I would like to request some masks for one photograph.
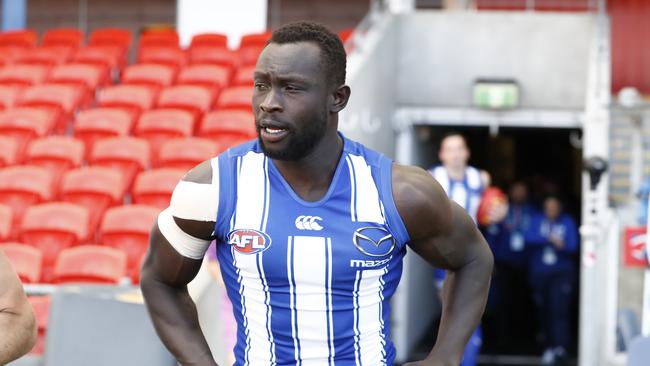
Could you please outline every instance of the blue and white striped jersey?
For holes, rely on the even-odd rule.
[[[391,159],[344,138],[343,152],[328,191],[320,201],[312,202],[303,201],[283,178],[271,160],[263,154],[256,140],[226,151],[219,158],[220,201],[215,232],[217,236],[217,255],[238,326],[235,350],[236,365],[393,365],[395,352],[390,338],[390,300],[399,282],[408,234],[393,202],[391,183]]]
[[[428,171],[438,182],[442,186],[449,198],[462,207],[472,218],[476,223],[478,210],[485,187],[481,178],[481,174],[479,170],[473,167],[469,166],[465,169],[465,174],[463,180],[457,181],[449,177],[447,170],[444,166],[435,166]]]

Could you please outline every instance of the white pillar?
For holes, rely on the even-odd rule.
[[[265,32],[267,27],[267,0],[240,0],[236,1],[226,0],[177,0],[177,28],[182,46],[188,46],[194,34],[213,32],[226,34],[229,38],[229,48],[236,48],[239,44],[240,39],[243,34]]]
[[[415,8],[415,0],[388,0],[388,6],[389,10],[393,13],[401,13],[412,12]]]

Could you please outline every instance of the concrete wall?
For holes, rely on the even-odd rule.
[[[476,78],[513,78],[519,82],[521,90],[521,108],[580,108],[584,107],[588,54],[591,37],[594,27],[593,16],[584,14],[532,13],[515,12],[450,12],[420,11],[414,14],[401,15],[399,19],[399,35],[397,91],[398,103],[404,105],[452,107],[466,107],[471,105],[472,87]]]
[[[393,113],[396,107],[395,80],[393,76],[397,73],[395,51],[397,44],[397,33],[393,31],[396,26],[394,17],[385,17],[374,27],[369,30],[363,42],[363,47],[358,49],[348,57],[347,78],[347,84],[352,88],[351,97],[348,105],[340,117],[339,129],[348,137],[363,143],[367,146],[394,158],[395,148],[395,133],[392,125]]]

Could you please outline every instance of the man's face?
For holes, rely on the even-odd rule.
[[[528,193],[527,189],[525,185],[521,183],[516,183],[511,187],[510,192],[510,198],[513,203],[523,204],[527,201]]]
[[[470,154],[464,139],[461,136],[454,135],[446,137],[443,141],[442,139],[439,155],[439,158],[443,165],[453,168],[462,168],[466,167]]]
[[[262,149],[266,155],[274,159],[295,161],[307,156],[324,135],[328,125],[328,94],[329,86],[321,61],[321,50],[316,44],[309,42],[279,44],[271,43],[263,51],[258,60],[254,74],[255,87],[252,102],[259,139]]]
[[[544,202],[544,212],[546,217],[551,220],[555,220],[560,216],[562,208],[560,202],[555,198],[547,198]]]

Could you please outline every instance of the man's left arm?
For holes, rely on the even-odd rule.
[[[443,288],[442,301],[442,316],[436,344],[426,359],[410,365],[452,365],[456,366],[460,363],[463,351],[471,335],[475,330],[483,313],[487,297],[493,265],[492,253],[473,221],[461,207],[449,199],[440,185],[426,172],[418,168],[395,165],[393,172],[393,193],[398,210],[409,233],[410,239],[409,246],[433,266],[447,270],[448,274]]]

